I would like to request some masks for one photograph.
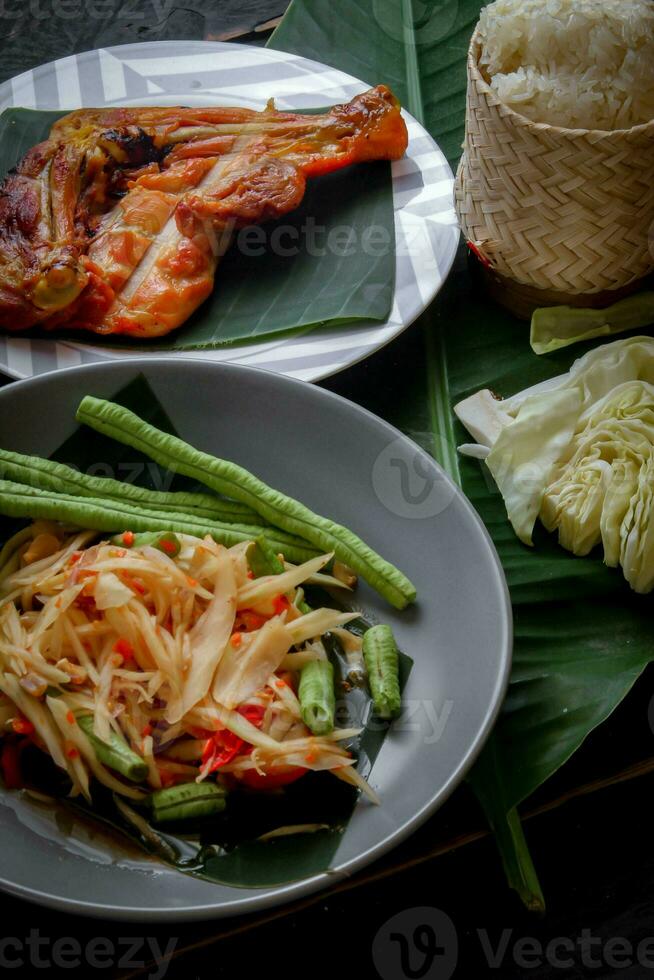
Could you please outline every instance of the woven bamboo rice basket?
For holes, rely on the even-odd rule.
[[[531,121],[497,100],[479,63],[481,40],[475,32],[469,49],[465,147],[455,181],[455,204],[464,235],[481,260],[492,295],[520,315],[529,316],[535,307],[548,305],[605,306],[643,286],[654,269],[654,121],[626,130],[606,131],[563,128]]]

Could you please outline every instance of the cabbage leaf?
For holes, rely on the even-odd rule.
[[[654,586],[654,338],[635,337],[601,346],[575,362],[568,373],[501,401],[486,389],[457,404],[454,411],[478,442],[459,448],[465,453],[484,458],[503,496],[511,523],[519,539],[530,546],[538,517],[548,530],[557,532],[561,546],[582,557],[601,544],[608,566],[621,565],[627,581],[636,592],[646,593]]]

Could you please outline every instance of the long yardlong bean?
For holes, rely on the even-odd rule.
[[[291,562],[304,563],[318,553],[307,543],[271,528],[261,529],[238,524],[220,524],[183,514],[149,511],[131,504],[110,499],[77,497],[38,489],[7,481],[0,480],[0,513],[10,517],[29,517],[60,521],[104,532],[115,532],[119,530],[130,530],[135,532],[166,531],[203,537],[208,534],[218,542],[229,547],[236,544],[254,539],[262,532],[276,550],[282,552]]]
[[[162,510],[168,512],[183,513],[219,522],[236,523],[265,527],[265,521],[250,507],[206,493],[177,491],[173,492],[150,490],[134,484],[121,482],[110,478],[85,474],[65,464],[39,457],[16,453],[0,448],[0,478],[24,484],[38,489],[55,491],[75,496],[121,500],[151,510]]]
[[[337,557],[355,570],[374,588],[397,608],[403,608],[416,598],[416,588],[401,571],[384,559],[348,529],[314,513],[301,503],[270,487],[240,466],[197,450],[182,440],[155,428],[124,407],[92,396],[86,396],[78,408],[77,419],[104,434],[145,453],[161,465],[196,479],[216,492],[250,506],[268,522],[310,542],[323,552],[333,551]]]

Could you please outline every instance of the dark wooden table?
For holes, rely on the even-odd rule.
[[[157,928],[137,922],[112,924],[60,914],[1,896],[0,967],[31,978],[40,969],[55,970],[56,976],[161,977],[187,980],[277,975],[324,977],[446,980],[450,977],[547,978],[616,977],[640,980],[654,974],[654,849],[652,838],[654,747],[650,703],[653,673],[651,668],[609,722],[591,737],[576,757],[523,808],[526,833],[548,902],[546,917],[529,916],[506,887],[497,853],[472,794],[465,785],[407,843],[351,879],[309,899],[267,913],[209,923]],[[88,48],[135,41],[192,38],[265,43],[268,23],[283,12],[286,0],[94,0],[0,0],[0,81],[43,62]],[[377,355],[325,383],[326,387],[383,414],[375,393],[389,390],[420,361],[421,339],[415,327]],[[153,951],[173,949],[172,958],[162,966],[151,963]],[[423,927],[434,924],[435,946]]]

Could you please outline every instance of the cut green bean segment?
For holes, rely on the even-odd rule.
[[[363,653],[375,712],[381,719],[390,719],[397,716],[401,709],[401,699],[399,679],[399,659],[397,646],[391,628],[386,625],[377,625],[367,630],[363,638]]]
[[[650,326],[654,321],[654,290],[635,294],[602,309],[577,308],[566,306],[560,306],[536,309],[532,316],[530,341],[532,349],[538,354],[546,354],[578,342]]]
[[[323,552],[333,551],[338,558],[357,572],[395,607],[402,608],[416,599],[416,589],[405,575],[375,552],[350,530],[314,513],[304,505],[267,485],[237,464],[217,458],[197,450],[182,440],[155,428],[124,407],[88,395],[80,404],[77,414],[78,421],[149,456],[161,465],[192,478],[220,494],[250,506],[269,523],[301,537]],[[290,561],[290,556],[284,549],[280,549]]]
[[[334,675],[333,666],[329,660],[315,660],[306,664],[301,671],[298,692],[302,718],[305,723],[314,735],[326,735],[333,731],[335,710]]]
[[[284,564],[280,559],[277,554],[264,535],[259,535],[248,550],[247,557],[248,565],[255,578],[271,575],[277,575],[282,574],[285,570]]]
[[[265,521],[251,508],[241,503],[229,500],[207,493],[177,491],[171,492],[151,490],[132,484],[104,477],[88,475],[59,462],[0,449],[0,478],[45,490],[49,490],[70,495],[106,499],[114,499],[152,510],[170,511],[219,522],[246,524],[256,526],[265,526]]]
[[[112,537],[111,543],[127,548],[144,547],[149,546],[161,551],[170,557],[175,558],[181,550],[181,541],[174,532],[162,531],[160,532],[143,532],[135,534],[127,532]]]
[[[167,821],[173,821],[193,819],[209,816],[223,811],[226,806],[226,793],[224,789],[216,784],[207,782],[197,783],[193,782],[178,785],[153,792],[150,797],[154,822],[159,823]]]
[[[118,528],[137,532],[158,532],[165,531],[202,537],[208,534],[218,542],[228,547],[251,540],[263,533],[273,548],[283,553],[292,561],[300,564],[318,555],[314,547],[301,540],[271,528],[262,529],[236,524],[221,524],[193,518],[188,515],[151,511],[117,500],[77,497],[66,495],[0,480],[0,513],[10,517],[32,517],[65,522],[81,527],[106,532],[116,532]]]
[[[77,715],[77,723],[89,740],[99,761],[133,782],[138,783],[142,782],[148,775],[148,767],[145,761],[130,748],[126,741],[112,731],[109,743],[99,739],[94,733],[94,723],[92,714]]]

